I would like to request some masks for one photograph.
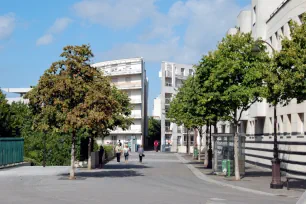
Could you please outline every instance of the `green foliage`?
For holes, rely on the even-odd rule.
[[[214,63],[209,77],[204,86],[210,87],[210,93],[214,100],[218,100],[224,112],[223,117],[232,121],[237,124],[240,119],[242,112],[248,110],[251,105],[257,101],[260,101],[263,90],[263,71],[267,66],[270,61],[268,54],[263,50],[265,49],[263,45],[259,45],[260,50],[259,54],[255,55],[253,53],[253,48],[256,44],[250,33],[245,34],[241,33],[237,33],[236,35],[227,35],[218,46],[218,50],[213,54],[216,59],[216,63]],[[241,110],[237,118],[236,111]]]
[[[9,119],[10,115],[9,111],[9,106],[6,99],[5,100],[5,95],[3,94],[1,90],[0,91],[0,137],[9,137],[11,135],[10,130]]]
[[[152,117],[150,117],[148,121],[148,138],[150,138],[150,140],[160,140],[161,136],[161,125],[160,120],[157,120]]]
[[[110,156],[113,155],[114,149],[115,148],[111,145],[105,145],[103,146],[104,148],[105,158],[109,160],[110,158],[111,160]]]
[[[306,81],[305,83],[306,70],[306,14],[302,14],[302,24],[298,25],[296,22],[292,21],[289,24],[291,31],[291,39],[285,37],[282,41],[282,47],[281,51],[275,54],[274,63],[268,71],[266,79],[269,88],[267,96],[268,101],[276,104],[281,100],[287,102],[287,103],[295,97],[299,103],[306,99]]]

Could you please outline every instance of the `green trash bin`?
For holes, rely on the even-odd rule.
[[[198,149],[196,148],[194,148],[194,158],[198,158]]]
[[[222,173],[225,175],[227,175],[227,160],[222,160]]]
[[[227,176],[229,177],[233,175],[234,169],[234,164],[233,160],[227,160]]]

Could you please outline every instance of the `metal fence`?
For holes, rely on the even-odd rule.
[[[0,166],[3,166],[11,164],[23,162],[24,150],[24,139],[22,138],[0,138]]]

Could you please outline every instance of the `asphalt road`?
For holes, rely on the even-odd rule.
[[[72,181],[67,179],[68,167],[54,167],[50,168],[34,167],[23,167],[7,170],[0,170],[0,204],[52,204],[56,203],[61,204],[99,204],[103,203],[108,204],[133,204],[137,203],[150,204],[166,204],[170,203],[183,204],[204,204],[208,203],[221,204],[247,204],[296,203],[297,199],[275,196],[267,196],[244,192],[230,188],[217,185],[199,179],[173,154],[147,152],[142,165],[138,162],[136,153],[131,155],[129,164],[119,163],[113,161],[107,164],[103,170],[95,170],[91,171],[81,170],[77,172],[77,180]]]

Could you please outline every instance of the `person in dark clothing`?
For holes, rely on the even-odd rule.
[[[102,145],[100,146],[99,155],[99,168],[102,168],[103,162],[104,149]]]

